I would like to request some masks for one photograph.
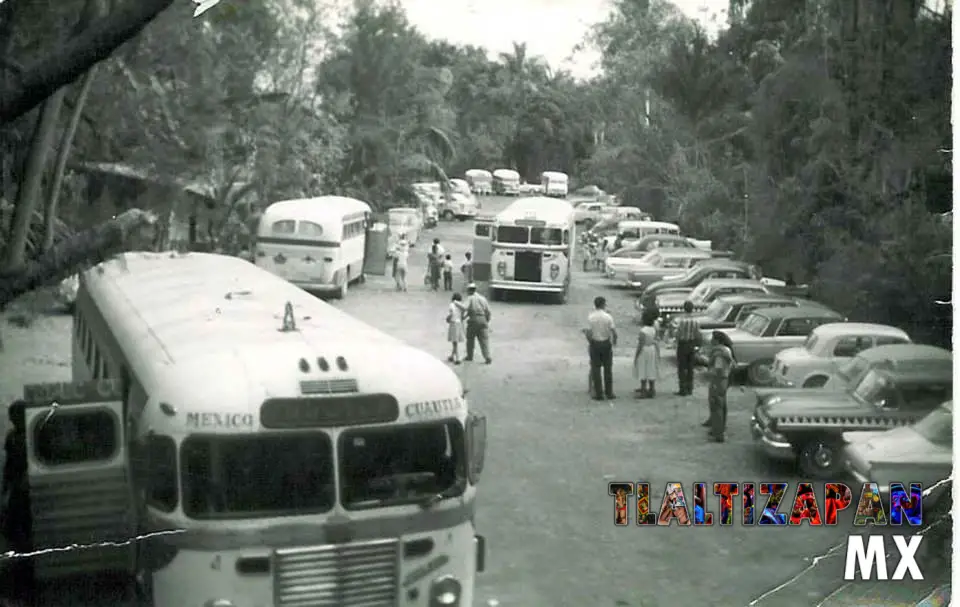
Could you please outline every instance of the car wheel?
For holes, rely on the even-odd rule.
[[[824,376],[815,376],[805,380],[802,386],[804,388],[822,388],[826,384],[827,378]]]
[[[748,379],[752,385],[759,386],[769,386],[773,384],[773,378],[772,367],[773,361],[769,359],[755,361],[750,364],[747,370]]]
[[[448,221],[452,221],[453,220],[455,216],[453,212],[449,210],[445,210],[447,211],[444,211],[442,216],[444,220]]]
[[[586,219],[583,221],[583,225],[586,230],[588,230],[593,227],[593,226],[595,222],[591,219]]]
[[[808,442],[801,447],[798,458],[798,466],[803,476],[818,479],[822,479],[835,477],[840,466],[839,458],[840,454],[839,445],[833,441],[817,439]]]
[[[348,292],[350,279],[349,274],[347,274],[339,288],[335,294],[335,298],[341,300],[345,298]]]

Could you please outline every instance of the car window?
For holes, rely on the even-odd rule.
[[[744,319],[738,326],[739,329],[754,336],[762,336],[770,323],[769,319],[764,316],[756,314],[751,314]]]
[[[785,320],[782,324],[778,333],[779,336],[808,336],[814,327],[813,320],[806,318],[792,318]]]
[[[688,266],[688,260],[683,258],[665,258],[662,267],[669,268],[684,268]]]
[[[833,352],[833,356],[847,358],[855,356],[860,352],[873,346],[873,342],[872,338],[864,336],[848,336],[840,339],[835,346]]]
[[[918,411],[930,411],[952,397],[952,385],[947,383],[932,383],[928,383],[907,385],[900,388],[900,406],[901,410]]]
[[[909,343],[909,340],[904,338],[900,336],[878,336],[875,341],[877,346],[886,345],[891,345]]]

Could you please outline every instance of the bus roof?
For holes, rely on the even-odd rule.
[[[493,171],[492,175],[496,177],[507,178],[519,178],[519,174],[517,171],[510,169],[503,168],[501,169],[497,169]]]
[[[519,220],[534,218],[546,221],[550,223],[567,223],[573,220],[574,208],[570,203],[562,199],[540,196],[520,198],[512,203],[496,216],[496,222],[507,224],[513,223]]]
[[[262,215],[272,221],[282,218],[299,218],[344,216],[353,213],[371,211],[371,207],[366,203],[356,199],[342,196],[323,196],[311,198],[280,201],[269,205]]]
[[[542,178],[545,177],[552,179],[568,179],[568,175],[566,173],[555,171],[544,171],[541,175]]]
[[[210,254],[127,253],[83,273],[81,293],[88,293],[134,373],[151,397],[162,398],[185,413],[245,413],[255,417],[266,398],[355,393],[389,393],[399,400],[403,420],[404,404],[461,396],[462,386],[453,371],[438,359],[356,319],[269,272],[239,258]],[[281,331],[287,302],[291,304],[297,330]],[[429,378],[428,382],[410,382],[411,377]]]
[[[485,177],[489,178],[492,177],[492,173],[490,171],[483,169],[470,169],[465,172],[465,176],[473,178],[474,177]]]

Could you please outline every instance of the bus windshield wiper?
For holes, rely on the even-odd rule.
[[[428,509],[433,507],[440,502],[446,499],[458,496],[464,492],[466,488],[466,479],[461,477],[452,485],[446,489],[432,495],[426,496],[419,501],[419,505],[424,509]]]

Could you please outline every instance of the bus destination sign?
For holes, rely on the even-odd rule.
[[[62,382],[31,384],[24,386],[24,398],[28,403],[47,405],[54,403],[63,405],[71,404],[105,402],[122,400],[122,394],[120,382],[114,379],[100,379],[86,382]]]
[[[260,423],[264,428],[275,429],[320,428],[395,422],[399,416],[399,404],[393,396],[386,394],[366,394],[362,395],[298,398],[284,398],[270,399],[264,402],[260,410]]]

